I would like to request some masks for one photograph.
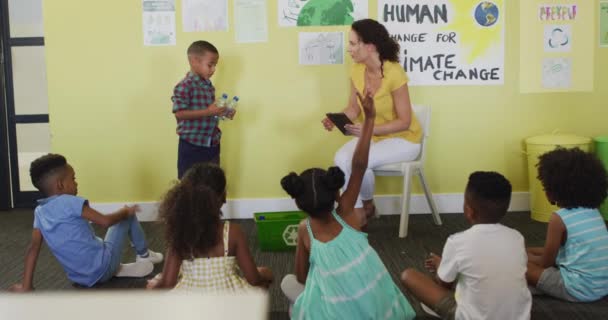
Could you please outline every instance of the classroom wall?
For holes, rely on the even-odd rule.
[[[223,132],[221,162],[228,175],[228,198],[286,198],[279,184],[279,179],[292,170],[299,171],[313,166],[326,167],[332,164],[334,151],[348,139],[337,132],[326,133],[319,122],[325,112],[342,110],[347,100],[351,59],[347,56],[345,66],[299,66],[297,45],[299,31],[349,31],[346,27],[278,28],[276,1],[268,0],[269,38],[268,43],[236,44],[233,24],[228,32],[196,33],[181,33],[181,0],[176,0],[177,45],[166,47],[143,47],[141,0],[70,1],[54,0],[44,2],[45,35],[48,76],[49,106],[53,151],[64,154],[76,170],[80,193],[94,202],[154,201],[159,199],[176,177],[177,139],[170,98],[173,87],[188,70],[185,50],[192,41],[203,39],[214,43],[220,51],[220,64],[213,81],[219,93],[237,94],[242,98],[236,120],[222,123]],[[504,173],[511,181],[515,191],[527,191],[528,185],[523,139],[530,136],[558,131],[590,136],[607,134],[608,100],[608,49],[595,48],[594,92],[519,94],[519,1],[506,1],[505,85],[499,86],[411,87],[410,92],[414,103],[431,105],[433,110],[427,162],[427,178],[434,193],[462,193],[470,172],[477,170],[494,170]],[[377,194],[400,193],[400,179],[383,177],[378,183]],[[372,0],[369,5],[371,18],[376,17],[376,1]],[[229,1],[230,23],[232,24],[233,1]],[[587,36],[597,39],[595,31]]]

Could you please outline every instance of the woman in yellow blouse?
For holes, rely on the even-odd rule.
[[[334,163],[344,172],[346,178],[350,177],[352,156],[361,133],[362,126],[360,121],[361,109],[357,99],[356,92],[373,95],[377,114],[375,122],[373,141],[370,150],[369,161],[355,209],[362,217],[368,218],[376,214],[373,200],[374,180],[373,168],[391,163],[414,160],[419,155],[422,129],[412,110],[407,82],[408,78],[403,68],[399,63],[399,44],[392,39],[384,26],[371,18],[354,22],[351,28],[348,51],[354,62],[351,72],[351,90],[348,104],[343,111],[355,124],[347,126],[349,133],[355,137],[336,152]],[[334,126],[326,117],[322,122],[326,130],[331,131]]]

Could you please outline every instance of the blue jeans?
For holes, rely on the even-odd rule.
[[[136,216],[134,215],[110,227],[107,231],[104,241],[105,245],[110,251],[110,265],[106,272],[98,282],[105,282],[111,279],[117,272],[121,262],[122,250],[124,246],[127,235],[133,244],[138,255],[144,255],[148,252],[148,248],[143,230]]]

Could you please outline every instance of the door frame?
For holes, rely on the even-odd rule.
[[[15,115],[15,108],[13,78],[12,53],[11,49],[14,47],[33,46],[44,46],[44,37],[21,37],[11,38],[10,31],[8,0],[0,0],[1,28],[2,30],[0,35],[2,43],[3,67],[6,119],[6,123],[8,135],[6,140],[8,140],[8,164],[11,178],[10,180],[12,187],[12,207],[21,207],[30,208],[35,206],[35,200],[43,197],[41,193],[37,191],[20,191],[20,185],[17,142],[16,130],[17,124],[49,123],[49,114]]]

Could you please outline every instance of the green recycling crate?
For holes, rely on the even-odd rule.
[[[260,247],[262,251],[284,251],[296,249],[297,242],[298,226],[301,220],[305,219],[307,216],[304,212],[298,211],[289,211],[285,212],[266,212],[254,213],[254,217],[257,227],[258,239]]]

